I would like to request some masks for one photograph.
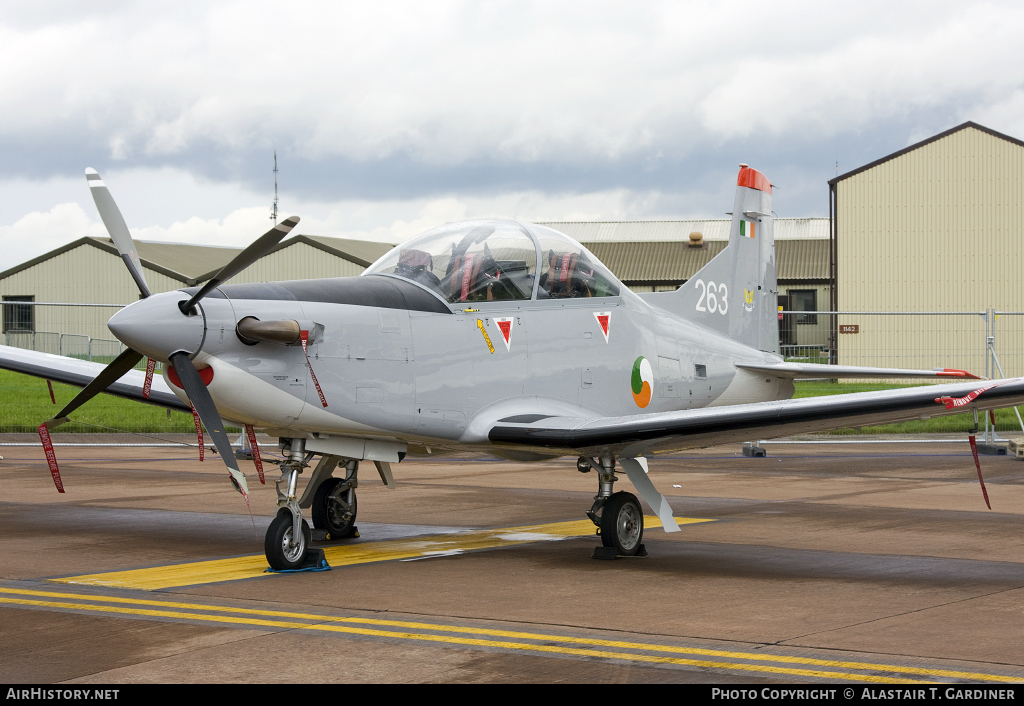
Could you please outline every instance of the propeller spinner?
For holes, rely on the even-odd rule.
[[[293,229],[300,219],[294,216],[281,222],[236,256],[187,301],[174,293],[153,296],[145,279],[135,243],[117,206],[97,171],[90,168],[86,170],[87,183],[104,224],[144,299],[114,315],[107,326],[128,347],[53,418],[40,426],[38,431],[46,451],[54,481],[59,491],[63,489],[49,437],[49,430],[67,421],[69,414],[122,377],[146,355],[170,363],[207,431],[211,434],[235,488],[247,498],[247,487],[244,475],[238,469],[224,425],[211,396],[190,358],[197,352],[202,340],[202,331],[193,337],[196,319],[182,321],[182,314],[190,318],[200,313],[197,304],[214,289],[268,253]]]

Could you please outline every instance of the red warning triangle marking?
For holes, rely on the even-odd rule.
[[[608,312],[593,312],[599,324],[603,333],[603,334],[607,344],[609,337],[610,311]]]
[[[514,318],[510,317],[504,318],[495,318],[494,320],[499,329],[506,344],[506,348],[510,351],[510,346],[511,332]]]

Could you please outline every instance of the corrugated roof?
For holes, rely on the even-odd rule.
[[[649,221],[576,221],[538,222],[538,224],[560,231],[582,243],[611,242],[687,242],[691,232],[701,232],[706,241],[728,241],[731,219],[712,219]],[[776,240],[807,239],[829,239],[829,218],[776,218],[774,222]]]
[[[814,280],[827,281],[829,277],[829,241],[816,239],[797,240],[776,240],[777,276],[779,280]]]
[[[708,242],[708,249],[696,249],[679,242],[594,242],[583,244],[623,282],[655,281],[679,282],[689,278],[715,256],[724,249],[726,242]]]
[[[652,282],[678,283],[688,279],[725,248],[725,241],[708,242],[707,249],[690,248],[683,242],[592,242],[583,244],[621,280],[627,283]],[[778,279],[788,281],[828,280],[828,240],[783,240],[776,243]]]
[[[628,221],[538,222],[538,224],[555,229],[582,243],[611,242],[679,242],[688,241],[690,232],[701,232],[706,240],[728,240],[730,219],[706,219],[700,220],[657,221]]]
[[[136,241],[140,258],[145,262],[153,263],[193,280],[204,281],[215,274],[234,257],[241,252],[242,248],[207,246],[201,245]],[[273,253],[299,243],[306,243],[342,258],[366,267],[395,246],[389,244],[330,237],[298,234],[286,239],[267,254]],[[110,239],[97,239],[110,245]]]
[[[298,240],[304,240],[312,244],[316,244],[329,251],[339,256],[361,265],[367,267],[396,246],[392,244],[323,236],[299,235],[286,241],[281,245],[286,246]]]
[[[242,248],[145,241],[137,240],[135,245],[143,266],[192,286],[210,278],[240,252]],[[274,252],[300,242],[304,242],[360,265],[366,267],[395,246],[390,244],[319,236],[298,235],[286,239],[270,252]],[[0,273],[0,280],[81,245],[93,246],[117,256],[117,251],[110,238],[84,237]]]
[[[152,263],[179,274],[190,280],[194,280],[211,272],[216,272],[241,252],[241,248],[210,246],[187,244],[140,241],[136,241],[137,252],[143,264]],[[112,246],[112,242],[108,237],[96,239]]]
[[[221,248],[169,243],[158,243],[143,241],[135,241],[139,256],[143,266],[189,285],[195,285],[213,267],[214,273],[241,250],[233,248]],[[84,237],[0,273],[0,279],[8,277],[78,247],[85,246],[95,247],[119,258],[118,251],[109,238]]]

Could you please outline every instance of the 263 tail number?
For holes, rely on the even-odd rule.
[[[702,292],[695,308],[698,311],[714,313],[717,312],[723,315],[727,314],[728,306],[728,289],[725,283],[716,284],[713,280],[706,283],[699,278],[695,283],[695,287],[701,288]]]

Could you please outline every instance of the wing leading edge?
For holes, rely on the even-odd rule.
[[[813,364],[784,362],[775,364],[761,363],[735,363],[737,368],[766,374],[792,380],[802,379],[843,378],[881,379],[930,378],[957,379],[981,379],[966,371],[954,369],[921,370]]]
[[[557,449],[567,453],[598,454],[606,449],[618,456],[637,456],[649,452],[682,450],[728,443],[947,415],[976,410],[980,411],[1024,404],[1024,377],[981,383],[976,382],[828,396],[609,418],[547,417],[532,423],[514,423],[511,418],[499,421],[487,435],[493,444],[529,448]]]
[[[105,365],[62,356],[0,345],[0,368],[5,369],[84,388],[105,369]],[[145,375],[143,371],[131,370],[104,391],[116,396],[183,411],[190,411],[189,407],[172,392],[161,377],[154,377],[149,399],[143,398],[143,388]]]

